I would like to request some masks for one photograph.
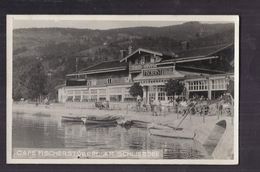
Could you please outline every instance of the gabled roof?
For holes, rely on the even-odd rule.
[[[200,57],[204,57],[213,55],[218,52],[229,47],[233,46],[233,43],[229,44],[224,44],[212,46],[205,47],[193,49],[188,50],[184,51],[178,53],[178,56],[181,58]]]
[[[162,53],[150,50],[141,48],[139,48],[132,53],[120,60],[120,62],[126,61],[127,59],[137,53],[143,52],[153,54],[159,56],[163,56],[163,54]]]
[[[229,48],[233,46],[233,43],[229,43],[231,44],[224,44],[212,46],[205,47],[193,49],[182,51],[178,53],[177,52],[178,56],[173,59],[162,59],[161,63],[170,63],[168,62],[177,63],[187,62],[205,60],[216,58],[218,58],[217,53],[225,49]]]
[[[127,63],[121,63],[120,61],[116,60],[114,61],[108,61],[102,62],[97,64],[81,70],[80,69],[79,73],[97,73],[105,71],[123,70],[125,70],[127,69]]]

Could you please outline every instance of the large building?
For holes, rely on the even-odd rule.
[[[58,96],[59,102],[74,101],[92,101],[90,102],[107,100],[113,102],[121,102],[132,101],[136,99],[129,94],[129,89],[133,84],[135,82],[139,82],[143,87],[143,100],[148,102],[150,98],[161,101],[163,103],[168,103],[171,97],[167,97],[165,90],[165,83],[170,79],[182,81],[185,85],[185,90],[182,96],[187,98],[196,95],[202,96],[212,99],[216,98],[222,94],[227,88],[227,83],[228,79],[232,79],[234,75],[234,43],[229,44],[219,45],[197,48],[199,49],[189,49],[187,48],[177,53],[173,53],[169,54],[161,52],[140,48],[134,51],[130,51],[127,56],[122,57],[122,59],[117,61],[109,61],[103,62],[79,71],[80,72],[69,74],[67,75],[66,84],[58,89]]]

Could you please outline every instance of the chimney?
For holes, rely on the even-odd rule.
[[[128,55],[132,54],[132,47],[131,44],[128,48]]]
[[[182,41],[181,44],[182,50],[185,51],[189,49],[189,42],[187,41]]]

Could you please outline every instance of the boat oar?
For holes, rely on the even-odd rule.
[[[176,128],[174,129],[177,130],[183,122],[184,120],[188,115],[187,111],[186,110],[185,115],[178,124]]]

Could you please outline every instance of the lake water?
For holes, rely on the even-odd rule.
[[[62,149],[64,148],[109,151],[124,150],[131,151],[154,150],[162,150],[164,159],[204,159],[208,158],[201,147],[202,147],[198,142],[191,140],[167,138],[163,137],[153,136],[150,135],[148,129],[138,128],[131,128],[127,129],[120,126],[106,127],[100,127],[88,126],[81,124],[61,122],[61,117],[53,115],[52,116],[39,114],[21,114],[13,113],[12,144],[13,148],[58,148]]]

